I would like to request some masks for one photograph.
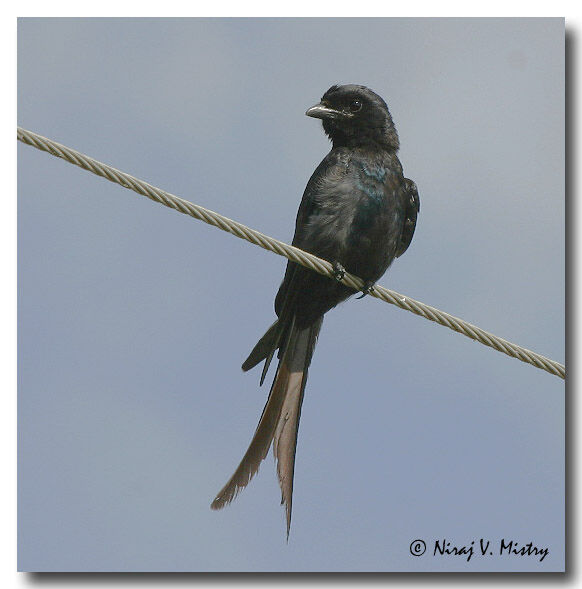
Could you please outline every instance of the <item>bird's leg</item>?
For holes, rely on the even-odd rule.
[[[346,271],[344,267],[338,261],[334,261],[332,265],[333,265],[333,273],[334,277],[338,282],[342,281],[345,275]],[[362,290],[362,294],[356,299],[360,299],[364,297],[369,294],[371,294],[374,288],[374,281],[365,281]]]
[[[360,299],[373,292],[374,288],[374,282],[372,281],[365,281],[362,289],[362,293],[360,296],[356,297],[356,299]]]
[[[332,265],[333,265],[333,273],[334,277],[338,282],[342,281],[345,275],[346,270],[345,269],[339,262],[335,261],[334,261]]]

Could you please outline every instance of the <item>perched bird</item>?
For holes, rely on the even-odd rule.
[[[273,443],[282,498],[281,503],[286,505],[287,538],[290,530],[294,468],[298,427],[309,366],[325,313],[355,292],[340,282],[346,270],[364,280],[363,296],[368,293],[394,260],[405,252],[413,238],[420,202],[415,183],[404,177],[401,164],[396,154],[399,147],[399,139],[387,106],[382,98],[366,87],[358,85],[333,85],[323,96],[320,103],[307,110],[306,116],[322,119],[323,129],[332,142],[332,148],[308,181],[297,215],[293,245],[332,262],[337,280],[326,277],[290,261],[275,300],[276,320],[255,346],[241,367],[245,372],[264,360],[261,385],[274,354],[278,350],[278,366],[268,398],[250,446],[232,477],[214,499],[211,509],[220,509],[232,501],[254,476]]]

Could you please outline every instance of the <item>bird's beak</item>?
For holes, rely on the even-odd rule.
[[[338,111],[328,107],[321,103],[319,103],[308,109],[305,114],[310,117],[322,119],[336,118],[342,114]]]

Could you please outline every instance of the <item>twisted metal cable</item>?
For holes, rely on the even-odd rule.
[[[121,185],[166,206],[210,224],[272,252],[285,257],[330,278],[335,277],[332,264],[307,252],[265,235],[208,209],[189,202],[67,147],[25,129],[17,127],[17,139],[24,143],[63,159],[110,181]],[[461,319],[391,290],[375,285],[370,295],[451,329],[498,351],[565,379],[565,366],[532,351],[498,337]],[[359,278],[347,272],[341,282],[357,291],[364,287],[364,282]]]

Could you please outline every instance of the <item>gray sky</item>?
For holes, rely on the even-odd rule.
[[[273,301],[286,261],[26,146],[19,144],[19,569],[50,571],[291,571],[562,570],[564,557],[564,381],[375,299],[350,300],[327,315],[312,365],[300,425],[291,534],[288,544],[272,456],[231,507],[215,513],[208,506],[241,459],[259,418],[269,386],[258,388],[259,370],[243,375],[239,365],[274,317]],[[30,19],[18,21],[18,124],[279,239],[290,241],[303,186],[330,146],[318,122],[303,115],[333,83],[362,83],[377,91],[388,103],[401,139],[400,158],[407,176],[417,181],[422,203],[416,234],[408,252],[395,263],[380,283],[559,361],[564,362],[564,44],[563,19],[120,20]],[[435,539],[462,546],[484,537],[498,550],[500,539],[550,548],[543,562],[528,556],[432,556]],[[417,537],[427,543],[427,554],[413,558],[408,546]]]

